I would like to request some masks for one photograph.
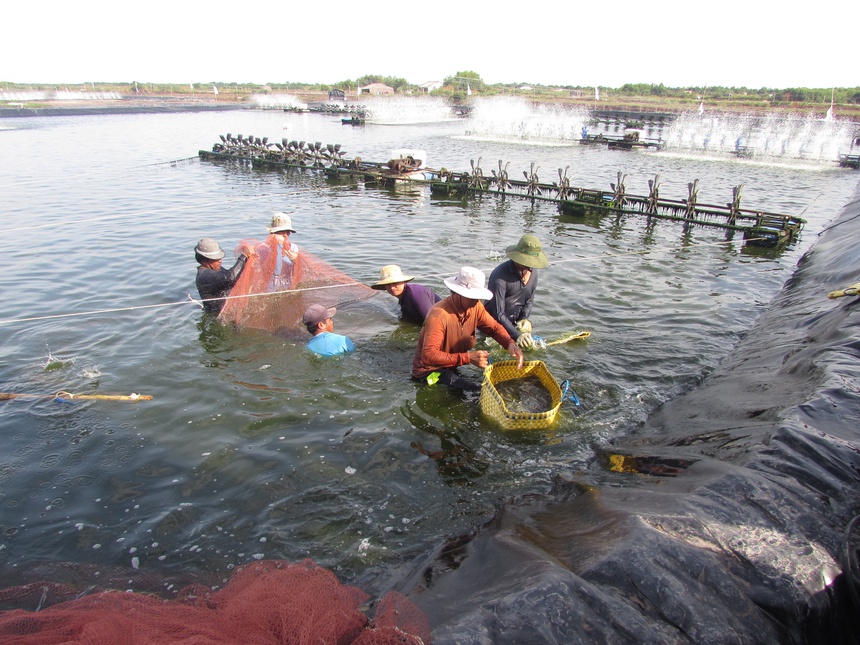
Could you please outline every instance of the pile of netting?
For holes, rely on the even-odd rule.
[[[310,305],[315,304],[331,307],[368,298],[377,293],[304,249],[300,250],[294,259],[286,254],[274,234],[261,243],[251,240],[243,241],[238,248],[253,247],[257,254],[248,259],[246,265],[219,315],[219,319],[241,328],[254,328],[287,335],[306,335],[306,330],[301,320],[304,312]]]
[[[12,609],[0,612],[0,642],[9,645],[53,645],[78,643],[90,645],[131,645],[181,643],[186,645],[225,644],[266,645],[270,644],[417,645],[429,642],[430,630],[425,615],[401,594],[390,592],[380,599],[372,621],[360,609],[370,596],[357,588],[340,584],[333,573],[308,560],[297,563],[264,560],[237,568],[223,589],[215,590],[203,585],[191,585],[181,590],[176,599],[165,600],[154,595],[117,591],[104,591],[80,597],[80,591],[57,583],[35,583],[0,590],[0,602],[3,606],[38,599],[39,611]],[[55,599],[68,597],[72,599],[45,607],[48,597]]]

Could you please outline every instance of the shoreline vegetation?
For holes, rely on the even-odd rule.
[[[329,89],[343,89],[348,104],[362,101],[356,88],[375,83],[383,83],[394,89],[395,96],[440,96],[455,105],[465,104],[477,97],[500,96],[518,97],[531,102],[570,108],[583,107],[592,110],[612,110],[649,113],[707,112],[758,115],[786,115],[826,117],[832,105],[832,118],[860,123],[860,87],[816,89],[802,88],[750,90],[746,88],[667,88],[662,85],[630,84],[617,88],[539,86],[523,84],[489,85],[482,82],[477,74],[459,71],[457,76],[447,78],[442,86],[428,93],[399,79],[371,76],[330,86],[294,83],[265,85],[221,83],[179,85],[126,83],[91,83],[75,85],[0,83],[0,116],[18,116],[153,111],[223,110],[254,106],[256,97],[289,95],[304,103],[329,102]],[[29,99],[40,93],[46,98]]]

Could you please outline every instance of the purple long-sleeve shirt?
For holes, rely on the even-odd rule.
[[[424,321],[428,312],[433,305],[443,299],[429,288],[425,286],[411,283],[406,283],[402,294],[399,299],[402,316],[405,319],[422,324]]]

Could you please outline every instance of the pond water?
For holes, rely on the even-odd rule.
[[[0,133],[3,257],[0,392],[24,394],[147,394],[152,401],[56,401],[49,397],[0,402],[0,559],[13,567],[47,560],[119,565],[166,573],[184,570],[224,573],[255,558],[313,559],[345,580],[373,584],[450,536],[465,533],[484,522],[504,499],[548,490],[554,473],[582,468],[594,457],[594,447],[626,432],[663,402],[696,384],[725,356],[782,286],[799,258],[853,193],[858,176],[830,161],[744,160],[675,146],[670,152],[611,151],[572,143],[562,135],[535,141],[518,136],[516,124],[481,130],[470,120],[411,123],[407,104],[395,106],[399,125],[342,126],[340,117],[269,110],[9,119]],[[263,238],[273,211],[288,211],[298,232],[291,239],[360,282],[373,283],[382,265],[395,263],[444,296],[442,280],[467,263],[489,272],[524,232],[539,236],[552,265],[542,271],[532,323],[546,341],[585,329],[592,337],[535,351],[558,381],[569,379],[582,405],[565,404],[548,431],[504,432],[480,415],[476,396],[411,383],[408,373],[419,329],[398,319],[396,302],[386,294],[338,310],[334,329],[351,337],[359,349],[352,355],[325,361],[308,353],[302,340],[227,328],[205,317],[195,303],[193,248],[200,237],[213,236],[228,250],[245,238]],[[744,207],[803,216],[808,222],[798,243],[782,252],[746,248],[720,231],[636,218],[561,217],[552,204],[487,196],[464,201],[432,197],[427,187],[380,189],[351,181],[329,181],[318,171],[266,171],[196,158],[227,133],[342,144],[347,156],[384,162],[393,148],[426,149],[430,167],[464,171],[480,159],[486,175],[503,160],[515,178],[535,164],[545,182],[567,167],[574,186],[608,189],[620,171],[627,174],[627,193],[648,194],[647,181],[660,174],[663,198],[686,199],[688,182],[700,179],[699,203],[731,202],[732,187],[744,183]]]

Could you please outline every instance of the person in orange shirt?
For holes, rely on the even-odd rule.
[[[428,313],[421,331],[412,364],[412,379],[423,380],[435,372],[439,373],[438,382],[458,389],[475,391],[481,388],[481,384],[457,374],[456,367],[470,364],[482,369],[489,365],[489,355],[487,351],[475,350],[477,329],[498,342],[518,363],[518,367],[522,368],[524,358],[521,350],[505,329],[487,311],[481,301],[492,299],[492,293],[485,287],[486,281],[485,274],[477,268],[465,266],[460,269],[457,275],[443,281],[452,292],[449,296],[433,306]]]

